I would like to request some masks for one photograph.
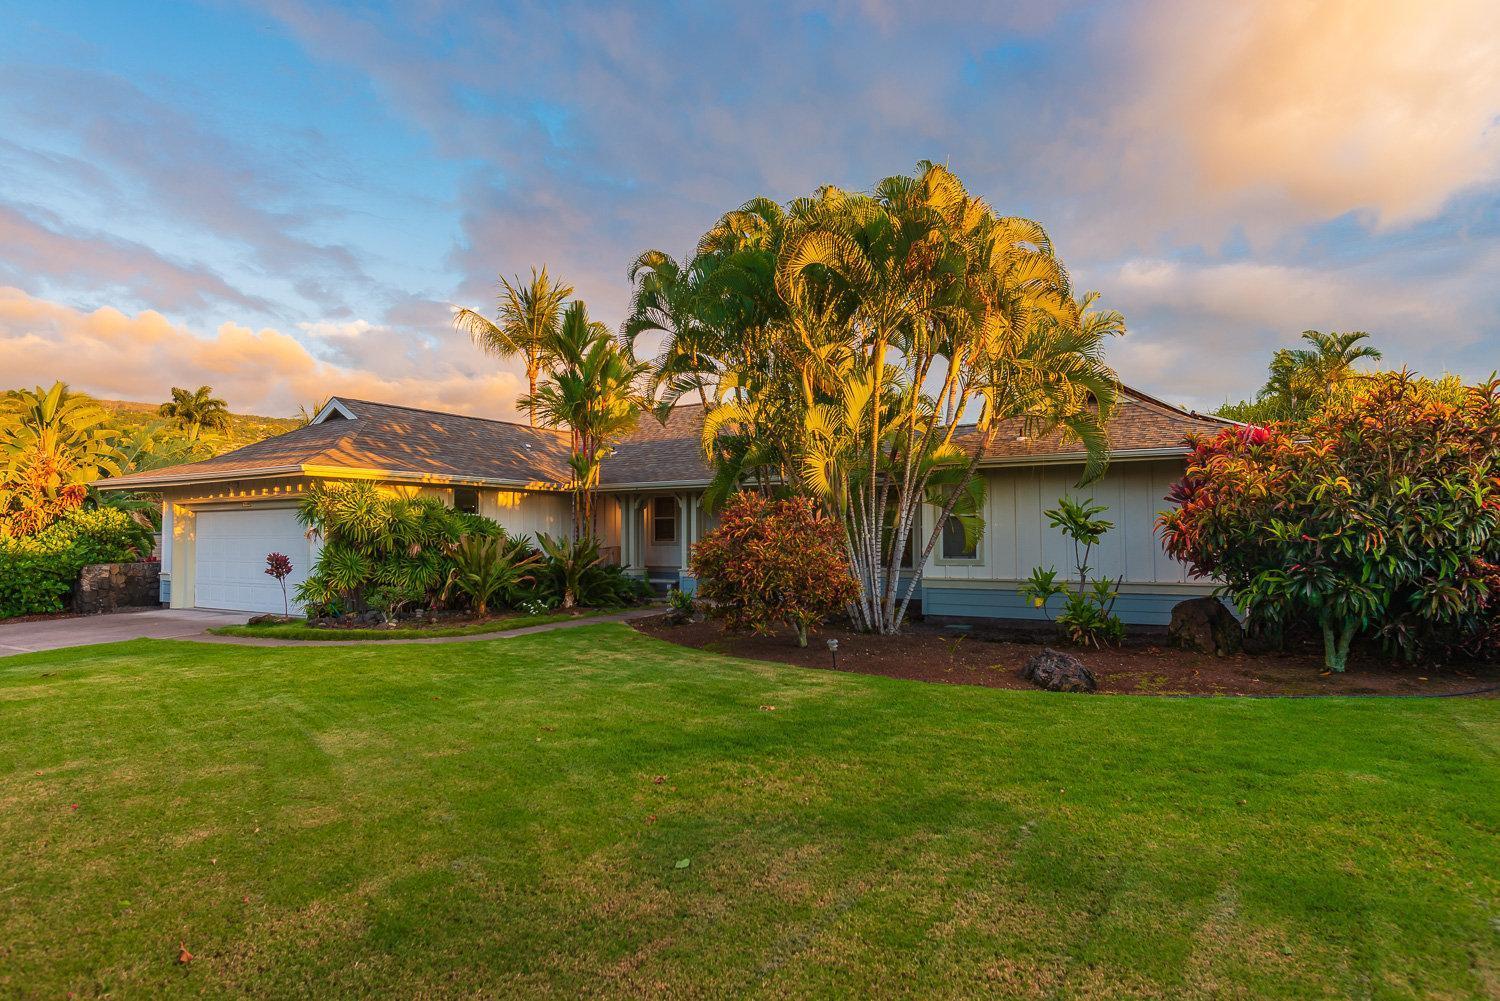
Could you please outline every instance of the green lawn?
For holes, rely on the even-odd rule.
[[[207,631],[218,635],[257,638],[271,638],[316,641],[382,640],[446,637],[478,635],[558,622],[591,615],[605,615],[622,610],[617,607],[570,612],[557,612],[531,616],[519,614],[491,619],[483,622],[452,626],[441,626],[349,628],[325,628],[308,626],[305,619],[287,623],[268,623],[217,627]]]
[[[246,648],[148,641],[0,660],[0,996],[491,996],[495,995],[1189,997],[1496,997],[1500,986],[1500,701],[1163,699],[1050,695],[924,684],[736,661],[661,644],[611,624],[500,641],[420,647]],[[177,966],[179,940],[196,958]]]

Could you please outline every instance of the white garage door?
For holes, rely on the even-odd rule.
[[[278,552],[290,557],[294,571],[286,581],[289,601],[295,611],[295,587],[307,577],[310,547],[294,508],[255,508],[235,510],[199,512],[196,527],[195,606],[205,608],[281,613],[283,607],[282,590],[275,579],[265,574],[267,554]]]

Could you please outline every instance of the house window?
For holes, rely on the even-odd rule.
[[[479,490],[471,488],[455,488],[453,492],[453,508],[457,511],[473,514],[479,514]]]
[[[677,503],[672,497],[657,497],[652,500],[652,542],[658,544],[673,543],[677,541]]]
[[[941,546],[943,560],[978,561],[978,545],[981,535],[977,532],[970,538],[961,520],[955,517],[949,517],[943,527]]]

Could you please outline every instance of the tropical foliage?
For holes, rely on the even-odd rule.
[[[634,359],[603,324],[590,320],[584,302],[569,303],[556,337],[551,343],[549,376],[537,390],[520,401],[543,426],[568,430],[570,435],[572,480],[575,500],[573,534],[576,540],[595,536],[595,502],[604,461],[618,443],[635,430],[646,399],[640,387],[648,367]]]
[[[107,508],[88,510],[74,508],[63,512],[37,533],[23,537],[0,537],[0,618],[62,611],[81,569],[91,564],[132,561],[148,557],[152,549],[152,534],[122,511]]]
[[[645,597],[643,582],[627,577],[620,568],[601,565],[597,540],[538,537],[540,552],[526,536],[507,537],[502,527],[490,519],[450,509],[436,498],[388,493],[365,481],[326,483],[309,492],[300,506],[299,517],[324,543],[308,579],[298,586],[297,599],[313,615],[376,611],[393,618],[414,610],[469,607],[482,616],[495,607],[606,607],[636,603]]]
[[[698,595],[707,600],[710,613],[735,631],[770,632],[779,623],[793,628],[799,646],[806,646],[809,630],[822,620],[845,609],[858,595],[859,587],[850,572],[842,528],[808,497],[773,499],[747,491],[735,497],[724,509],[719,525],[694,547],[691,566],[698,582]]]
[[[716,506],[741,487],[768,493],[802,492],[817,499],[842,530],[845,560],[860,585],[851,609],[858,626],[885,633],[899,629],[921,573],[951,516],[978,524],[976,466],[1003,427],[1030,434],[1063,425],[1089,455],[1085,480],[1101,473],[1107,454],[1104,427],[1116,399],[1117,382],[1100,355],[1105,337],[1124,331],[1119,313],[1095,309],[1093,295],[1076,300],[1067,273],[1040,224],[997,214],[944,167],[922,162],[915,175],[886,178],[869,195],[828,187],[784,206],[759,198],[720,218],[685,264],[657,250],[641,255],[632,271],[636,292],[624,335],[666,334],[655,368],[663,405],[694,391],[709,405],[702,443],[718,474],[706,500]],[[924,504],[928,509],[915,570],[903,588],[900,566]]]
[[[512,281],[502,276],[498,279],[497,310],[496,319],[492,321],[479,312],[468,308],[455,307],[455,325],[470,335],[476,345],[501,358],[521,357],[528,382],[528,399],[536,396],[539,376],[554,354],[554,345],[560,331],[565,303],[573,294],[573,287],[551,280],[544,265],[539,274],[533,267],[530,282],[524,281],[518,276]],[[528,406],[531,424],[538,423],[535,406]]]
[[[1345,393],[1357,386],[1361,376],[1354,366],[1362,360],[1379,361],[1383,353],[1366,342],[1370,335],[1364,332],[1326,333],[1308,329],[1301,336],[1310,346],[1304,349],[1277,349],[1270,363],[1267,381],[1254,400],[1225,405],[1218,410],[1218,415],[1237,421],[1264,424],[1279,421],[1295,422],[1307,419],[1332,395]]]
[[[476,613],[482,617],[488,614],[490,603],[531,579],[540,558],[524,539],[509,539],[502,535],[465,535],[448,549],[452,564],[446,584],[466,596]]]
[[[311,490],[298,507],[300,520],[323,539],[322,550],[309,576],[298,586],[297,600],[314,611],[362,611],[370,607],[391,614],[432,603],[448,580],[450,548],[463,537],[498,536],[501,527],[486,518],[452,510],[435,497],[392,495],[367,482],[331,482]]]
[[[284,554],[273,552],[266,556],[266,565],[263,572],[277,581],[283,595],[284,615],[289,615],[289,603],[286,584],[287,578],[292,574],[294,567],[289,557]]]
[[[1114,524],[1099,517],[1109,509],[1091,500],[1081,501],[1066,496],[1060,498],[1058,507],[1044,512],[1050,525],[1073,543],[1076,582],[1063,583],[1056,568],[1035,567],[1029,579],[1019,589],[1019,593],[1051,617],[1050,600],[1061,595],[1064,607],[1054,621],[1065,637],[1074,644],[1097,646],[1123,639],[1124,623],[1113,611],[1122,579],[1092,578],[1090,560],[1093,549]]]
[[[0,538],[22,538],[36,535],[62,515],[83,505],[88,492],[87,484],[101,476],[119,474],[128,460],[119,446],[120,435],[109,423],[109,415],[86,397],[74,394],[60,381],[48,389],[12,390],[0,400]]]
[[[629,575],[620,567],[603,563],[597,539],[590,537],[570,540],[541,533],[536,539],[545,558],[534,576],[534,584],[516,591],[512,604],[516,607],[537,606],[543,608],[584,606],[601,608],[636,604],[647,599],[651,592],[645,582]]]
[[[1347,397],[1335,399],[1293,432],[1278,427],[1231,429],[1197,441],[1185,474],[1169,498],[1179,506],[1159,519],[1168,553],[1188,563],[1196,573],[1219,578],[1238,605],[1260,620],[1276,623],[1308,618],[1322,631],[1328,668],[1343,671],[1353,640],[1366,635],[1412,657],[1452,639],[1470,640],[1492,624],[1499,604],[1494,565],[1500,562],[1500,380],[1473,386],[1423,380],[1404,372],[1371,376]]]
[[[170,400],[158,406],[158,414],[175,422],[195,438],[202,431],[226,431],[229,426],[230,413],[225,401],[214,396],[212,388],[205,385],[193,390],[172,386]]]

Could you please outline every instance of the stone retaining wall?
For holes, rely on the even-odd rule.
[[[126,607],[158,606],[160,602],[160,563],[155,561],[144,562],[99,564],[84,567],[74,590],[73,610],[82,614],[96,614]]]

